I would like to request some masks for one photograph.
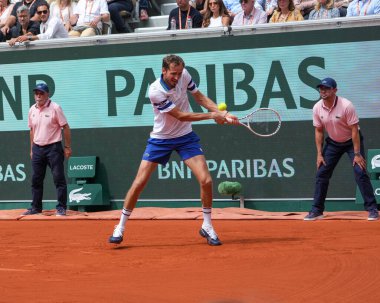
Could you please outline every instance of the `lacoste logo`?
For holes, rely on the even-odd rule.
[[[144,156],[145,157],[149,157],[151,155],[148,153],[144,153],[143,157]]]
[[[83,187],[81,188],[72,190],[69,194],[69,201],[70,203],[76,201],[74,202],[79,203],[84,200],[91,200],[90,195],[91,197],[91,193],[79,193],[83,188]]]
[[[371,160],[371,163],[372,169],[379,168],[380,166],[380,153],[379,155],[375,155]]]

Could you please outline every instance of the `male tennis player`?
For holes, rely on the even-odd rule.
[[[315,140],[317,152],[317,171],[313,206],[311,210],[304,220],[309,221],[323,218],[324,205],[328,189],[329,181],[338,162],[343,154],[347,153],[350,158],[352,163],[356,181],[364,200],[364,207],[369,213],[368,220],[373,221],[379,218],[376,200],[372,186],[368,175],[366,172],[366,162],[364,156],[364,151],[363,138],[360,132],[358,116],[352,102],[342,97],[336,96],[337,88],[337,84],[335,80],[331,78],[324,78],[318,86],[321,100],[314,105],[313,110],[313,124],[315,128]],[[323,147],[324,129],[328,134]]]
[[[203,209],[203,223],[199,234],[207,240],[208,245],[222,245],[212,225],[211,216],[213,196],[212,191],[212,181],[203,152],[199,143],[199,138],[192,130],[191,122],[212,119],[219,124],[226,123],[228,117],[232,124],[238,124],[238,118],[225,111],[219,111],[215,103],[200,92],[185,67],[185,63],[181,57],[174,55],[169,55],[163,58],[162,75],[150,86],[149,95],[154,111],[154,125],[136,177],[126,196],[119,224],[115,227],[113,235],[109,238],[109,242],[118,244],[122,242],[125,225],[137,202],[138,198],[158,164],[166,165],[172,152],[176,151],[184,162],[192,171],[200,184],[201,198]],[[187,92],[192,94],[197,103],[210,111],[206,113],[191,113]]]

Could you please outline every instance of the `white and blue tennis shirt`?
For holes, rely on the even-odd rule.
[[[190,112],[190,106],[187,94],[187,92],[194,93],[198,91],[198,89],[189,72],[184,68],[181,76],[179,79],[177,84],[174,88],[170,89],[164,81],[162,76],[152,83],[149,89],[149,97],[154,110],[154,125],[153,130],[150,134],[151,138],[164,139],[170,139],[180,137],[189,133],[192,131],[191,122],[182,122],[168,114],[175,106],[182,112]]]

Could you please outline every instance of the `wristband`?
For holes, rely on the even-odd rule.
[[[354,152],[354,155],[357,156],[361,156],[361,153],[359,152]]]

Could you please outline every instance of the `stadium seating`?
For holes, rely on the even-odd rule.
[[[168,24],[168,20],[169,14],[171,10],[177,7],[176,0],[149,0],[150,7],[148,11],[149,15],[149,19],[146,21],[133,23],[132,28],[134,32],[143,33],[141,32],[159,31],[166,30]]]

